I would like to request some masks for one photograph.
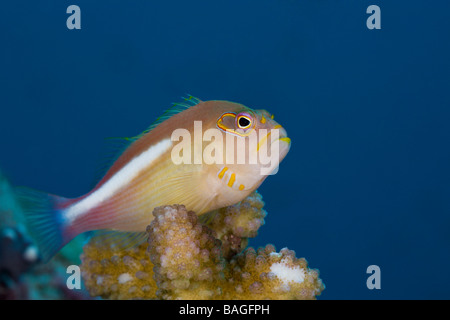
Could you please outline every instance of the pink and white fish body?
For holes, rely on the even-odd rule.
[[[69,199],[28,189],[20,189],[19,193],[25,206],[30,231],[34,234],[44,259],[49,259],[63,246],[78,234],[89,231],[106,229],[127,232],[143,233],[153,217],[152,212],[154,208],[162,205],[181,204],[200,215],[219,208],[234,204],[242,200],[259,187],[268,174],[261,174],[261,168],[268,165],[248,160],[263,148],[267,148],[276,143],[279,147],[276,161],[280,162],[286,155],[290,147],[290,140],[284,130],[266,110],[253,110],[240,104],[224,101],[201,101],[192,97],[187,100],[194,105],[171,116],[137,137],[130,139],[131,143],[112,165],[98,184],[88,193],[76,199]],[[239,156],[245,150],[245,156]]]

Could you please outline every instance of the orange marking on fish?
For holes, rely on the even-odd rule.
[[[228,169],[228,167],[224,167],[221,172],[220,172],[218,176],[220,180],[221,179],[222,179],[225,173]]]
[[[267,121],[266,120],[264,116],[262,114],[260,122],[263,124]]]
[[[235,179],[235,175],[236,177],[235,173],[232,173],[230,179],[228,183],[228,186],[231,187],[234,185]]]

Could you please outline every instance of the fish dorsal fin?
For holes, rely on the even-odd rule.
[[[132,137],[109,137],[105,139],[105,144],[102,160],[96,171],[94,186],[101,180],[111,166],[130,145],[155,128],[160,124],[171,117],[188,109],[202,102],[200,99],[188,94],[187,97],[182,97],[183,101],[178,103],[174,103],[144,131],[137,135]]]
[[[177,114],[182,112],[200,103],[201,100],[191,95],[186,96],[188,97],[182,97],[183,102],[177,103],[173,103],[172,106],[167,109],[161,116],[157,118],[155,122],[150,125],[147,129],[140,134],[134,137],[128,138],[122,138],[134,142],[155,128],[160,124],[166,120]]]

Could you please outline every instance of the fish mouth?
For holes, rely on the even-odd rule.
[[[285,136],[282,137],[277,140],[280,141],[280,160],[284,158],[289,151],[291,147],[291,140],[289,137]]]
[[[276,127],[275,125],[275,129],[280,129],[281,133],[280,136],[282,137],[272,137],[271,135],[272,131],[270,131],[262,138],[260,140],[257,145],[256,151],[259,151],[262,146],[268,144],[268,140],[272,144],[278,141],[281,141],[287,144],[288,148],[289,146],[290,148],[291,140],[287,135],[286,131],[283,129],[281,125],[277,125]]]
[[[279,138],[278,140],[279,140],[286,143],[290,145],[291,144],[291,140],[290,138],[286,136],[286,137]]]

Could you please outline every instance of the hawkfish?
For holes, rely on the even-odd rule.
[[[165,205],[180,204],[199,215],[240,202],[260,186],[270,173],[277,170],[277,165],[288,153],[291,141],[283,127],[275,121],[273,115],[265,110],[255,110],[238,103],[217,100],[205,101],[190,96],[181,103],[177,103],[145,131],[134,137],[121,139],[126,143],[119,155],[92,190],[77,198],[67,198],[23,187],[16,190],[23,205],[29,230],[37,244],[43,261],[47,261],[76,236],[86,232],[108,230],[121,234],[134,242],[145,241],[147,227],[153,219],[152,212],[154,208]],[[271,168],[267,160],[261,162],[259,155],[264,149],[275,161],[276,166]],[[270,172],[262,173],[264,168],[269,168]]]

